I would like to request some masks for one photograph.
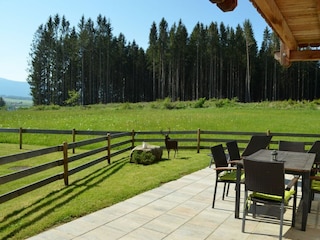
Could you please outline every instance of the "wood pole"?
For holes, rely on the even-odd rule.
[[[132,130],[132,133],[131,138],[132,136],[131,145],[132,150],[133,149],[135,145],[135,132],[136,131]]]
[[[197,153],[200,153],[200,138],[201,140],[200,135],[200,128],[198,128],[197,133]]]
[[[107,145],[108,159],[108,164],[112,163],[111,162],[111,135],[109,132],[107,135],[107,141],[108,147]]]
[[[76,130],[74,129],[72,129],[72,141],[75,142],[76,140]],[[75,153],[75,149],[74,147],[72,151],[73,153],[74,155]]]
[[[268,128],[266,135],[267,133],[267,136],[270,136],[271,134],[271,132]],[[270,142],[267,148],[270,149]]]
[[[67,187],[69,185],[68,174],[68,144],[69,143],[65,142],[63,144],[63,157],[64,173],[64,183]]]
[[[19,131],[19,148],[22,149],[22,134],[23,130],[20,126]]]

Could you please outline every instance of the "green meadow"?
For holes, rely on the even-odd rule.
[[[269,102],[245,104],[230,100],[208,100],[200,104],[197,102],[172,102],[165,100],[149,103],[130,103],[98,105],[79,107],[40,106],[22,110],[10,111],[0,111],[0,128],[51,129],[103,130],[104,131],[141,131],[146,130],[151,131],[170,130],[196,130],[199,128],[203,130],[236,131],[251,131],[264,132],[268,130],[276,132],[315,133],[319,132],[318,117],[319,119],[319,102],[296,102],[292,101],[278,102]],[[55,145],[60,143],[65,140],[58,137],[51,136],[43,142],[43,139],[31,138],[26,139],[27,143],[40,145],[45,144]],[[13,143],[17,141],[17,137],[12,137],[7,134],[4,136],[0,134],[0,142]]]
[[[63,129],[118,131],[157,131],[170,129],[173,131],[202,129],[203,130],[226,131],[275,132],[310,133],[319,133],[320,127],[318,123],[320,114],[317,101],[311,102],[270,102],[243,104],[232,100],[210,100],[199,102],[172,102],[167,100],[148,103],[130,103],[99,105],[80,107],[41,106],[13,111],[0,110],[0,128]],[[209,160],[207,151],[203,150],[198,154],[195,150],[180,150],[177,157],[169,160],[165,159],[155,164],[144,166],[129,163],[129,153],[125,153],[115,158],[110,165],[104,162],[71,176],[69,186],[64,186],[63,181],[57,181],[45,187],[1,204],[0,221],[0,239],[24,239],[39,233],[45,230],[121,201],[175,179],[208,166]],[[18,133],[0,133],[0,156],[60,144],[65,141],[64,136],[49,135],[43,136],[30,134],[24,138],[23,150],[19,150],[17,146],[18,140]],[[0,174],[6,174],[9,166],[11,172],[13,166],[1,165]],[[47,158],[61,158],[61,153]],[[2,185],[0,193],[7,192]],[[41,161],[38,159],[33,159],[27,161]],[[27,166],[34,163],[28,162]]]

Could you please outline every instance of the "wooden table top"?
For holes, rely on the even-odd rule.
[[[316,154],[312,153],[299,152],[285,151],[280,151],[276,150],[277,154],[277,161],[283,161],[284,163],[284,167],[286,172],[290,172],[290,171],[299,173],[311,171],[314,161]],[[247,159],[265,161],[275,161],[273,160],[272,159],[272,152],[275,150],[270,150],[262,149],[244,158]]]

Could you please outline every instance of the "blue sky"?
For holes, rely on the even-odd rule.
[[[198,22],[208,25],[212,22],[223,23],[227,26],[235,28],[238,24],[243,25],[244,19],[249,19],[253,27],[254,35],[260,49],[261,41],[264,29],[268,26],[264,20],[253,6],[249,0],[239,0],[237,8],[232,12],[224,13],[208,0],[99,0],[0,0],[0,78],[18,81],[26,81],[28,64],[30,49],[34,34],[39,26],[46,23],[50,15],[53,16],[57,14],[65,16],[72,26],[77,26],[81,17],[90,18],[95,22],[98,15],[100,14],[110,20],[114,35],[117,36],[120,32],[125,35],[127,42],[135,40],[138,45],[146,49],[148,45],[148,38],[151,25],[154,20],[158,24],[163,17],[167,20],[169,28],[181,19],[187,28],[190,35],[194,26]]]

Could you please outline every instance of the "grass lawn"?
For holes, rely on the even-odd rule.
[[[127,103],[90,106],[86,107],[63,108],[55,106],[33,108],[14,111],[0,111],[0,128],[14,128],[65,129],[116,131],[141,131],[180,130],[195,130],[199,128],[203,130],[264,132],[268,130],[272,132],[320,133],[318,103],[308,103],[290,102],[243,104],[234,102],[210,100],[206,102],[203,108],[195,108],[192,102],[185,103],[181,102],[173,103],[163,102],[131,104]],[[195,150],[180,150],[176,159],[166,160],[147,166],[138,165],[129,163],[129,152],[113,159],[111,166],[104,162],[86,170],[71,176],[68,187],[64,186],[62,179],[45,187],[1,204],[0,221],[0,239],[23,239],[41,232],[51,227],[116,203],[175,179],[208,166],[209,160],[208,151],[203,150],[198,155]],[[0,133],[0,155],[6,155],[40,147],[58,145],[65,141],[70,141],[70,136],[65,136],[26,134],[23,138],[23,150],[18,150],[18,133]],[[11,171],[10,165],[1,165],[0,174],[5,174]],[[3,185],[0,192],[6,192]]]
[[[69,180],[69,186],[64,186],[63,180],[58,181],[39,189],[9,201],[1,204],[0,221],[0,239],[23,239],[34,235],[54,226],[64,223],[102,208],[107,207],[143,192],[157,187],[166,182],[177,179],[184,175],[188,174],[208,166],[209,158],[204,150],[200,155],[193,151],[179,151],[177,157],[169,160],[165,159],[158,163],[146,166],[129,163],[129,153],[119,156],[109,165],[105,162],[99,164],[84,171],[71,176]],[[0,144],[6,148],[16,148],[16,145],[8,144]]]

